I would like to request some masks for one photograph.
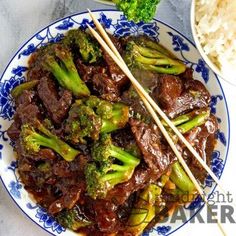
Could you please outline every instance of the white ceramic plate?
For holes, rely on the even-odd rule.
[[[0,169],[1,179],[10,196],[21,210],[25,214],[34,222],[48,232],[54,235],[68,236],[76,234],[62,227],[43,209],[35,203],[24,189],[17,171],[17,164],[9,138],[7,136],[6,131],[10,124],[14,114],[14,106],[10,91],[17,85],[25,80],[27,68],[27,62],[31,53],[41,46],[48,42],[54,42],[60,40],[65,33],[70,29],[79,27],[86,28],[87,23],[93,26],[92,22],[87,13],[80,13],[62,19],[46,27],[37,33],[22,46],[9,63],[2,76],[0,82]],[[155,20],[150,23],[140,23],[136,24],[127,20],[120,11],[112,10],[99,10],[94,12],[96,16],[109,32],[117,36],[138,35],[145,34],[160,42],[190,67],[194,68],[194,77],[204,83],[212,95],[211,108],[211,112],[215,114],[218,119],[220,126],[220,130],[217,135],[217,144],[212,159],[212,168],[215,174],[220,178],[227,158],[230,134],[229,129],[229,116],[224,93],[216,75],[211,71],[201,57],[193,44],[185,37],[173,28],[162,22]],[[190,216],[191,209],[197,212],[202,208],[203,204],[199,197],[189,206],[183,207],[187,217],[187,222],[176,222],[175,224],[168,222],[158,224],[145,235],[168,235],[173,233],[190,220],[194,216]],[[207,177],[203,188],[210,194],[214,189],[215,184],[210,177]]]

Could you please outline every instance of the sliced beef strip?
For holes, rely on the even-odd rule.
[[[93,90],[95,91],[104,99],[112,102],[120,100],[119,99],[119,97],[120,93],[116,85],[113,80],[112,80],[105,74],[101,74],[101,73],[93,76],[92,80],[93,86]]]
[[[182,114],[190,111],[197,108],[202,108],[208,106],[211,98],[209,93],[205,87],[201,82],[197,80],[193,80],[189,79],[185,81],[182,81],[174,76],[167,75],[160,77],[160,84],[153,93],[154,98],[155,98],[165,112],[170,118],[174,118]],[[170,83],[171,85],[171,90],[170,87]]]
[[[127,126],[123,129],[121,129],[111,133],[113,143],[118,146],[123,148],[124,149],[128,152],[137,157],[141,157],[141,151],[138,146],[129,125],[125,125]]]
[[[72,101],[72,94],[71,92],[67,90],[63,90],[61,95],[60,98],[58,92],[57,94],[56,86],[53,80],[47,77],[42,77],[44,78],[41,78],[40,82],[37,87],[38,94],[53,121],[57,124],[60,124],[67,115],[69,109]]]
[[[163,137],[160,132],[160,131],[156,125],[152,124],[149,125],[139,120],[131,119],[130,124],[131,125],[131,129],[135,137],[137,143],[143,155],[144,160],[150,169],[154,170],[162,174],[162,173],[166,171],[166,170],[176,159],[173,153],[170,148],[166,144],[164,145],[163,141]]]
[[[107,68],[105,66],[97,65],[88,65],[84,64],[82,60],[78,58],[76,61],[76,66],[83,81],[87,82],[91,81],[94,75],[99,74],[107,74]]]
[[[172,75],[164,75],[159,78],[160,81],[159,82],[160,86],[158,90],[155,94],[153,95],[158,97],[158,100],[162,107],[163,107],[166,109],[171,109],[171,108],[174,104],[174,103],[181,95],[183,89],[183,85],[181,80],[177,77]]]
[[[95,215],[95,221],[97,225],[99,230],[102,232],[108,233],[112,233],[117,231],[119,226],[119,220],[116,212],[117,208],[117,206],[113,203],[109,201],[103,200],[95,200],[97,201],[93,201],[93,207]]]
[[[100,199],[94,200],[89,197],[85,195],[84,200],[82,204],[80,204],[80,209],[82,210],[82,214],[86,216],[86,218],[91,220],[91,221],[95,223],[95,224],[88,227],[82,228],[80,228],[78,232],[82,233],[84,235],[88,235],[105,236],[114,235],[111,233],[115,233],[118,232],[118,231],[122,225],[119,219],[118,213],[118,209],[116,205],[110,201],[108,201]]]
[[[215,116],[211,115],[209,119],[207,120],[205,124],[204,124],[199,127],[197,127],[185,134],[185,137],[196,150],[205,162],[209,165],[211,159],[211,155],[214,149],[215,143],[215,135],[218,129],[218,124],[216,119]],[[190,152],[185,146],[182,146],[182,154],[184,158],[188,164],[195,177],[201,181],[204,181],[205,178],[207,173],[206,172],[202,166],[198,161]]]
[[[129,80],[128,78],[123,72],[120,68],[114,61],[107,52],[103,51],[103,53],[104,59],[108,67],[109,72],[109,76],[110,74],[112,80],[115,82],[119,89],[120,90],[124,90],[125,87],[129,84]],[[120,53],[121,55],[123,50],[121,43],[118,38],[116,38],[111,35],[108,37],[110,37],[113,43]]]
[[[41,115],[41,113],[38,106],[34,104],[30,104],[26,106],[21,105],[17,108],[16,112],[16,116],[20,121],[21,124],[25,124],[34,122],[35,119],[40,119]]]
[[[34,102],[37,100],[35,91],[29,90],[25,90],[16,98],[15,103],[16,101],[16,107],[21,106],[19,105],[23,105],[25,106]]]
[[[84,80],[94,93],[106,100],[111,101],[117,101],[119,100],[120,92],[117,85],[114,80],[113,80],[108,76],[108,72],[106,66],[89,65],[85,65],[79,58],[76,63],[78,70],[79,71],[82,78]]]
[[[64,195],[55,201],[49,206],[48,211],[50,214],[54,215],[59,212],[66,208],[67,209],[72,209],[76,204],[80,197],[82,190],[83,189],[79,186],[73,186],[68,189],[68,190]]]
[[[16,121],[17,118],[14,118],[14,121],[7,130],[7,134],[10,138],[11,140],[15,141],[19,138],[20,132],[20,123],[17,119]]]
[[[145,106],[139,96],[132,85],[128,90],[124,91],[121,97],[122,102],[130,106],[130,113],[134,118],[141,119],[148,123],[153,119],[150,116],[148,111],[146,110]],[[137,80],[138,80],[145,90],[152,94],[156,87],[158,87],[159,81],[159,75],[156,74],[149,71],[145,71],[140,69],[134,68],[133,70],[132,68],[132,73]]]
[[[138,95],[132,85],[131,87],[122,94],[121,99],[122,102],[130,107],[130,115],[135,118],[141,119],[147,121],[145,122],[150,122],[151,118],[143,102]]]
[[[199,81],[195,80],[190,80],[192,81],[187,81],[185,84],[185,90],[180,97],[178,97],[174,103],[174,105],[169,109],[167,109],[167,114],[172,118],[173,118],[185,112],[187,112],[197,108],[203,108],[209,106],[211,98],[210,94],[209,93],[203,84]]]
[[[109,73],[111,77],[112,80],[116,83],[120,90],[121,90],[126,87],[127,84],[129,84],[129,79],[123,72],[110,56],[107,52],[104,52],[104,58],[107,64],[109,69]]]
[[[8,128],[7,133],[10,138],[15,141],[19,138],[20,130],[20,129],[22,122],[21,118],[23,117],[21,113],[22,113],[21,110],[25,107],[26,107],[32,103],[36,102],[35,101],[35,93],[34,91],[24,90],[20,96],[16,98],[16,104],[17,110],[14,116],[14,120],[10,127]],[[25,110],[32,109],[32,105],[31,108],[28,108]],[[33,110],[36,111],[36,108]],[[19,114],[21,114],[20,118],[19,115]],[[33,113],[32,115],[34,115]]]

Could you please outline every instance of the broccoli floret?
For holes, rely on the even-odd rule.
[[[40,147],[47,147],[53,150],[57,153],[67,161],[73,161],[78,154],[80,153],[79,151],[74,149],[66,143],[53,134],[42,124],[39,121],[35,121],[35,124],[26,124],[22,126],[20,135],[22,146],[23,146],[25,151],[29,153],[37,153],[40,151]]]
[[[60,212],[56,217],[57,220],[59,224],[66,228],[68,228],[74,231],[78,230],[79,228],[84,227],[90,225],[91,225],[92,222],[91,222],[82,215],[80,215],[78,210],[77,207],[75,207],[69,210],[67,209]]]
[[[123,149],[112,144],[111,138],[109,134],[104,134],[99,141],[95,142],[92,148],[92,155],[94,162],[87,165],[85,172],[87,187],[87,192],[93,199],[106,197],[107,192],[112,189],[116,185],[128,181],[132,176],[135,168],[140,162],[140,160],[132,155],[123,150]]]
[[[186,67],[183,63],[176,59],[170,57],[165,54],[163,54],[163,49],[162,52],[156,49],[145,46],[140,45],[133,41],[127,42],[125,59],[129,67],[137,67],[142,69],[151,71],[159,73],[170,74],[176,75],[179,74],[183,73],[186,69]]]
[[[65,88],[71,91],[72,91],[73,95],[77,97],[82,97],[89,96],[90,92],[85,83],[81,79],[74,64],[71,52],[70,51],[67,47],[62,44],[52,44],[54,45],[47,46],[43,49],[45,54],[42,61],[44,69],[51,72],[55,77],[60,85]]]
[[[113,131],[124,127],[128,121],[129,117],[129,108],[125,105],[121,103],[111,103],[94,96],[90,96],[88,99],[78,100],[72,107],[69,112],[69,116],[66,123],[66,132],[69,134],[67,138],[74,144],[81,143],[86,143],[85,138],[91,138],[94,140],[98,140],[100,133],[108,133]]]
[[[156,10],[158,3],[159,5],[160,0],[112,0],[117,6],[120,10],[124,12],[128,19],[133,21],[136,22],[142,21],[146,22],[150,21],[154,17]]]
[[[97,42],[97,41],[94,40],[91,35],[79,29],[74,29],[76,30],[70,30],[63,40],[63,42],[64,44],[69,46],[70,47],[74,47],[78,48],[79,51],[84,62],[89,63],[94,63],[98,61],[102,57],[102,53]]]

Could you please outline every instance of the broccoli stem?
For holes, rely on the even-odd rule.
[[[13,98],[16,98],[21,95],[24,90],[29,90],[35,87],[39,82],[39,80],[31,80],[33,81],[25,82],[23,83],[14,88],[11,92],[11,94]]]
[[[62,156],[65,160],[69,162],[74,160],[76,156],[80,153],[79,151],[73,148],[53,134],[48,130],[41,124],[38,126],[38,130],[42,132],[44,134],[48,136],[49,137],[45,137],[41,135],[40,135],[41,137],[36,138],[36,140],[39,144],[39,145],[51,148],[52,149]]]
[[[188,124],[185,122],[189,121],[194,118],[197,118],[196,121],[193,122],[191,121],[192,124],[195,123],[195,124],[191,129],[197,126],[198,126],[202,125],[201,120],[204,117],[205,117],[205,122],[208,117],[209,117],[210,113],[210,110],[208,109],[198,109],[200,110],[195,110],[186,114],[181,115],[170,121],[176,126],[181,127],[180,125],[184,124],[184,123]],[[163,120],[162,119],[162,124],[166,127],[169,125]],[[191,125],[186,125],[190,127]],[[190,130],[189,128],[188,132]],[[202,118],[200,118],[201,116]]]
[[[186,114],[179,116],[176,118],[170,121],[175,125],[176,126],[177,126],[186,122],[190,120],[192,117],[189,112],[188,114]],[[162,124],[167,127],[168,125],[163,119]]]
[[[152,48],[146,47],[136,44],[137,43],[133,41],[129,41],[127,45],[127,50],[125,58],[127,62],[128,65],[131,66],[135,65],[145,70],[147,70],[159,73],[172,74],[176,75],[182,73],[186,70],[186,66],[181,62],[178,60],[173,58],[173,56],[166,56],[166,52],[164,52],[164,54],[159,51]]]
[[[139,50],[140,54],[136,56],[136,60],[143,68],[160,73],[173,74],[179,74],[185,71],[185,65],[176,60],[170,58],[157,51],[148,49],[139,46]]]
[[[73,65],[73,61],[65,60],[67,61],[63,61],[59,67],[59,65],[56,61],[51,63],[50,65],[51,67],[51,71],[56,78],[59,83],[62,87],[66,88],[71,91],[72,91],[73,94],[78,97],[88,96],[90,93],[87,87],[84,82],[80,78],[76,69]],[[66,69],[69,68],[70,68],[70,70]]]
[[[182,73],[184,67],[182,66],[175,66],[165,67],[167,68],[163,67],[156,66],[150,65],[142,65],[141,67],[145,70],[147,70],[163,74],[168,74],[177,75],[181,73]]]
[[[158,186],[154,184],[151,184],[148,186],[140,193],[138,201],[135,205],[134,209],[132,209],[131,214],[128,220],[126,232],[131,234],[132,235],[141,235],[143,231],[146,227],[154,218],[156,214],[156,206],[155,204],[158,196],[160,195],[162,190]]]
[[[195,117],[191,120],[178,126],[178,130],[182,133],[184,134],[185,133],[196,127],[200,126],[205,123],[208,118],[209,118],[210,114],[210,110],[206,110],[208,111],[205,111]]]
[[[118,147],[117,147],[113,145],[109,146],[111,147],[110,150],[110,154],[111,156],[116,158],[126,164],[131,165],[132,168],[133,166],[134,164],[135,166],[139,164],[140,160],[137,158],[136,158],[127,152]]]
[[[80,152],[81,151],[76,150],[71,147],[66,143],[53,134],[46,128],[39,122],[41,121],[35,120],[34,125],[30,124],[26,124],[21,127],[21,141],[24,148],[29,152],[31,152],[35,153],[39,152],[41,146],[50,148],[56,152],[60,155],[67,161],[73,161],[75,158]],[[40,133],[36,132],[37,129]]]
[[[151,39],[144,37],[139,37],[138,36],[137,41],[141,46],[156,50],[157,51],[166,56],[174,59],[175,58],[176,58],[173,54],[160,44],[156,42],[151,40]]]
[[[172,165],[172,171],[170,177],[171,181],[176,184],[177,187],[184,192],[192,192],[195,188],[194,184],[192,182],[181,166],[179,162],[177,162]]]
[[[69,90],[77,97],[85,97],[90,95],[90,92],[85,83],[81,79],[74,64],[71,52],[65,47],[61,45],[53,45],[52,47],[48,49],[48,54],[45,48],[46,54],[43,63],[44,64],[44,68],[52,73],[55,77],[60,85],[65,88]]]

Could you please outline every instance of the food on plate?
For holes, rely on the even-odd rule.
[[[107,4],[109,4],[109,5],[113,3],[116,5],[119,10],[123,11],[128,20],[133,20],[131,21],[137,22],[141,21],[148,22],[154,18],[156,11],[156,9],[160,1],[161,0],[95,0],[95,1]]]
[[[210,59],[220,70],[222,74],[226,78],[233,80],[235,79],[234,69],[236,66],[236,29],[234,26],[236,22],[236,14],[232,14],[236,11],[236,1],[226,0],[224,1],[220,0],[204,1],[196,0],[195,13],[195,19],[196,33],[200,43],[203,49],[206,54]]]
[[[43,207],[64,227],[86,235],[140,235],[184,204],[191,201],[197,196],[195,186],[183,169],[157,126],[150,116],[129,80],[111,58],[87,32],[78,29],[69,31],[60,42],[47,44],[34,52],[30,58],[26,81],[12,90],[16,108],[13,122],[6,133],[14,141],[19,174],[26,190],[34,196],[36,202]],[[201,82],[193,79],[193,69],[188,68],[163,46],[145,36],[118,38],[111,36],[113,42],[123,56],[133,74],[204,160],[209,165],[215,142],[215,135],[218,129],[217,119],[210,112],[210,94]],[[207,175],[204,169],[168,127],[166,123],[162,121],[194,175],[202,183]]]

